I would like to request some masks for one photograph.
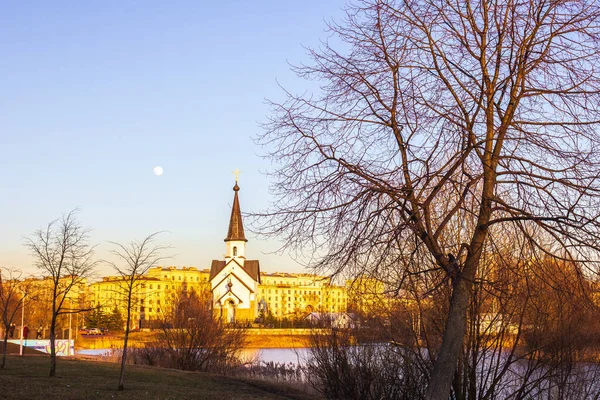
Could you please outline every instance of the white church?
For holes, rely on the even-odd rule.
[[[246,260],[245,251],[247,241],[245,237],[238,195],[239,189],[237,178],[234,188],[234,197],[228,232],[225,241],[226,247],[225,260],[212,260],[209,278],[213,295],[214,308],[217,314],[227,322],[232,323],[238,320],[254,320],[258,315],[258,286],[260,282],[260,268],[258,260]]]

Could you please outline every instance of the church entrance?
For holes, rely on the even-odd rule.
[[[235,323],[235,304],[233,300],[229,300],[226,304],[227,304],[227,322],[232,324]]]

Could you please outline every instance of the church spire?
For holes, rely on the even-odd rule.
[[[234,192],[234,199],[232,209],[227,237],[225,238],[225,242],[234,241],[242,241],[247,242],[247,239],[245,237],[238,195],[239,188],[237,180],[237,173],[236,175],[236,182],[233,188]]]

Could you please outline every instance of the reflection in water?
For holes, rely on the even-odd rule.
[[[253,348],[251,349],[242,349],[241,357],[245,361],[250,361],[254,360],[263,362],[286,363],[284,364],[292,363],[296,365],[305,363],[306,360],[309,356],[309,348]],[[82,349],[76,350],[76,355],[96,355],[103,356],[110,355],[113,349],[107,348],[103,349]]]
[[[296,365],[300,364],[304,364],[309,356],[309,348],[257,348],[255,349],[242,349],[242,359],[249,361],[255,360],[265,362],[283,363],[287,364],[292,363]]]

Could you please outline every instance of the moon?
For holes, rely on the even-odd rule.
[[[155,166],[153,169],[154,174],[157,176],[161,176],[163,173],[163,168],[160,166]]]

